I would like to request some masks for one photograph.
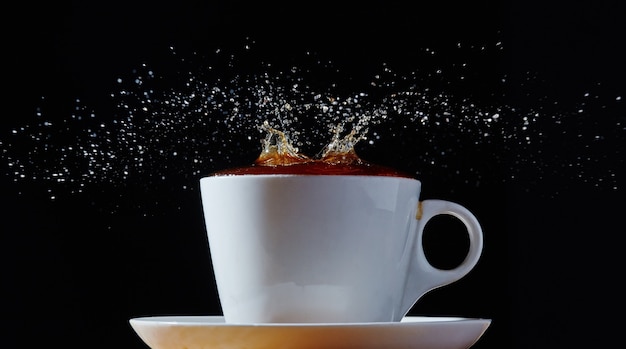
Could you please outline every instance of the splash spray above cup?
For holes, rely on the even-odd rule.
[[[217,172],[200,179],[202,203],[211,256],[220,300],[226,323],[308,323],[393,322],[400,321],[420,297],[431,290],[458,280],[471,271],[479,260],[483,246],[482,229],[476,217],[462,205],[442,200],[420,200],[421,182],[399,171],[362,161],[354,151],[354,132],[342,139],[335,137],[319,159],[312,159],[298,153],[281,132],[269,127],[262,152],[254,165]],[[422,238],[426,223],[439,213],[455,216],[465,225],[469,238],[469,250],[462,263],[450,271],[434,268],[426,258]]]

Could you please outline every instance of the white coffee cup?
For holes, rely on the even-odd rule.
[[[460,204],[441,200],[419,200],[421,182],[415,179],[383,176],[337,175],[239,175],[203,177],[200,181],[201,197],[214,273],[224,317],[227,323],[311,323],[398,322],[426,292],[462,278],[476,265],[482,252],[483,240],[481,227],[474,215]],[[441,214],[454,215],[466,226],[469,239],[469,250],[463,262],[451,271],[434,268],[425,256],[422,238],[425,225],[434,216]]]

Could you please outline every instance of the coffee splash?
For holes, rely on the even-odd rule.
[[[266,136],[262,142],[262,149],[261,153],[254,163],[255,165],[262,166],[287,166],[312,162],[313,160],[306,156],[299,153],[297,148],[292,145],[285,133],[270,126],[266,120],[259,129],[266,132]]]
[[[237,167],[218,171],[212,174],[218,176],[264,174],[294,174],[317,175],[358,175],[377,176],[410,177],[412,176],[389,167],[370,163],[365,161],[358,156],[354,147],[359,141],[366,138],[364,134],[357,135],[357,130],[354,129],[342,138],[341,133],[343,127],[339,126],[335,128],[331,142],[326,146],[319,157],[312,158],[298,152],[298,148],[294,147],[285,133],[270,126],[266,120],[259,129],[267,133],[262,142],[262,151],[258,158],[249,166]]]

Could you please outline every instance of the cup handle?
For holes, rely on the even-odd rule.
[[[442,200],[425,200],[418,203],[416,218],[415,252],[409,264],[408,271],[408,276],[402,301],[398,321],[404,316],[423,295],[433,289],[449,284],[462,278],[472,270],[479,260],[483,247],[483,236],[482,229],[476,217],[466,208],[453,202]],[[456,217],[465,225],[469,238],[469,250],[464,260],[454,269],[446,270],[435,268],[426,259],[422,240],[424,228],[429,220],[439,214],[448,214]]]

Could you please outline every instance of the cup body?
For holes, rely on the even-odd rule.
[[[211,257],[221,305],[226,323],[296,322],[301,323],[322,322],[326,323],[399,321],[417,299],[428,290],[447,282],[429,280],[437,271],[429,265],[421,252],[421,231],[425,223],[418,219],[422,209],[419,202],[421,183],[416,179],[378,176],[297,175],[238,175],[206,177],[200,180],[202,203]]]

